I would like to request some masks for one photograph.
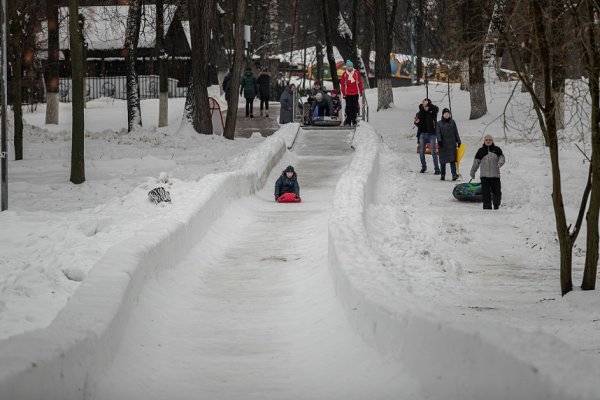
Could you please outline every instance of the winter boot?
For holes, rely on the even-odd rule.
[[[427,169],[426,167],[422,167],[420,171],[420,173],[425,173]]]
[[[441,174],[440,170],[435,170],[434,173],[434,175],[440,175]]]
[[[455,181],[459,179],[459,175],[457,174],[455,175],[453,175],[452,180],[453,181]]]
[[[442,174],[440,178],[441,181],[445,181],[445,175]]]

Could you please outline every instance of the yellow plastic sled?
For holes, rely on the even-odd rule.
[[[459,169],[460,163],[466,150],[466,146],[462,143],[461,144],[457,150],[457,157],[456,166],[457,174],[459,173]]]

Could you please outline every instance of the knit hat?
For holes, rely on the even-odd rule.
[[[338,94],[336,90],[335,89],[331,89],[330,92],[331,96],[337,96]]]
[[[450,110],[448,108],[444,108],[442,111],[442,115],[446,113],[446,112],[449,113],[450,113]]]
[[[351,60],[347,60],[346,63],[346,67],[353,67],[353,64]]]
[[[294,170],[293,166],[289,165],[289,167],[288,165],[284,172],[294,172]]]

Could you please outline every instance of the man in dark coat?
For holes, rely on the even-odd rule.
[[[222,86],[224,91],[226,101],[229,102],[230,94],[230,92],[229,94],[231,78],[232,68],[230,68],[224,77]]]
[[[293,122],[293,109],[294,105],[293,98],[293,94],[295,90],[295,85],[291,82],[285,89],[281,95],[280,100],[280,123],[283,124]]]
[[[271,75],[266,67],[262,67],[259,75],[257,79],[258,89],[259,87],[260,111],[260,116],[263,116],[263,104],[265,111],[265,116],[268,117],[269,104],[271,89]]]
[[[436,126],[437,116],[439,109],[437,106],[433,105],[430,99],[425,98],[419,106],[419,111],[417,114],[416,119],[418,119],[418,129],[417,136],[421,163],[422,167],[420,172],[423,173],[427,171],[427,166],[425,156],[425,151],[426,143],[430,144],[431,153],[433,160],[435,171],[435,175],[440,175],[440,171],[436,151]]]
[[[294,193],[296,197],[300,197],[300,190],[299,185],[297,179],[297,175],[294,170],[293,166],[290,165],[283,171],[281,175],[277,180],[275,184],[275,200],[277,200],[282,194],[287,193]]]
[[[441,166],[441,180],[445,180],[446,167],[446,163],[450,163],[450,167],[452,175],[452,180],[456,181],[459,177],[456,170],[457,152],[457,147],[460,147],[461,142],[455,121],[451,117],[450,112],[448,108],[444,108],[442,112],[442,119],[437,123],[436,134],[439,150],[438,155]]]
[[[250,68],[246,68],[246,69],[243,75],[240,87],[240,95],[243,94],[246,100],[246,117],[253,118],[253,102],[258,92],[257,82]]]

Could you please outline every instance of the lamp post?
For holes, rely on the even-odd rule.
[[[0,211],[5,211],[8,207],[8,195],[7,172],[8,149],[7,148],[7,87],[7,0],[1,0],[1,6],[0,33],[1,37],[0,48],[1,68],[1,89],[0,94],[1,112],[0,165],[1,173],[0,171],[1,190]]]

